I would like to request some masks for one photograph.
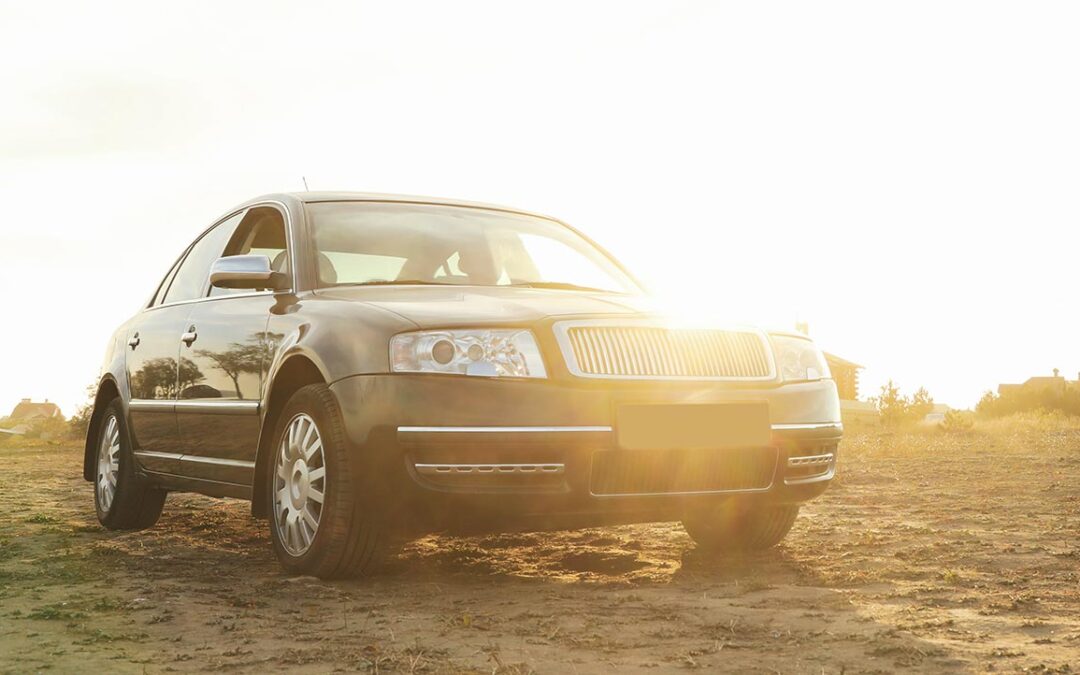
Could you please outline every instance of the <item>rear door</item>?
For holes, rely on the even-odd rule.
[[[262,398],[264,362],[267,358],[267,323],[276,299],[275,292],[214,288],[208,286],[206,300],[195,304],[188,318],[189,328],[196,336],[190,345],[181,345],[181,357],[192,363],[203,376],[199,383],[180,388],[177,415],[183,451],[181,471],[187,477],[245,486],[252,486],[255,459],[260,429],[259,405]],[[257,206],[246,213],[220,255],[266,255],[277,271],[290,274],[289,255],[284,215],[273,206]]]
[[[153,302],[134,323],[128,342],[127,370],[131,394],[129,413],[137,458],[145,470],[178,474],[183,448],[176,415],[176,404],[181,392],[199,384],[207,378],[198,366],[181,350],[190,326],[188,318],[196,301],[203,297],[210,265],[224,247],[240,219],[239,215],[207,230],[188,250],[163,283]]]
[[[161,285],[152,304],[135,321],[127,337],[126,367],[131,397],[129,404],[129,417],[135,452],[142,466],[150,471],[176,473],[180,454],[180,443],[174,407],[177,391],[179,347],[178,336],[183,329],[190,307],[183,305],[164,306],[163,298],[184,257],[174,266]]]

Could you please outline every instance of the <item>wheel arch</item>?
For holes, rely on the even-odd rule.
[[[84,448],[84,457],[83,476],[86,481],[94,481],[96,455],[95,447],[100,423],[105,411],[105,406],[112,400],[121,396],[119,385],[110,373],[102,378],[98,385],[94,399],[92,413],[88,425]]]
[[[328,379],[313,359],[302,353],[297,353],[285,358],[277,369],[272,379],[265,400],[253,478],[251,507],[253,516],[263,518],[267,516],[266,505],[262,497],[266,489],[266,464],[273,453],[270,448],[279,416],[289,398],[302,387],[312,384],[328,384]]]

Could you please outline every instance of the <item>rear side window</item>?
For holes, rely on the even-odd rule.
[[[244,214],[238,213],[215,226],[201,237],[191,248],[179,267],[164,297],[164,303],[173,303],[205,297],[207,293],[210,269],[214,261],[221,256],[226,245]]]

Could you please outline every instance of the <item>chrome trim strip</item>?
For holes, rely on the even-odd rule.
[[[791,479],[785,478],[784,483],[786,485],[797,485],[824,481],[831,480],[836,474],[835,465],[830,465],[829,469],[822,473],[805,477],[789,478]]]
[[[228,400],[224,401],[202,400],[187,401],[177,400],[175,403],[176,413],[239,415],[255,415],[259,413],[260,402],[252,400]]]
[[[765,332],[759,329],[742,327],[709,326],[709,330],[728,330],[756,334],[762,342],[766,359],[769,365],[769,372],[766,376],[754,377],[636,375],[614,375],[590,373],[583,372],[578,363],[573,347],[570,343],[569,329],[581,327],[608,327],[612,328],[627,327],[678,328],[666,325],[659,319],[588,319],[560,321],[553,324],[553,330],[565,363],[571,374],[577,377],[593,379],[620,380],[685,381],[758,382],[771,382],[777,380],[777,370],[772,346]]]
[[[582,433],[611,433],[612,427],[608,426],[519,426],[515,427],[485,426],[466,427],[432,426],[399,426],[397,430],[401,433],[547,433],[552,432],[557,433],[561,432]]]
[[[218,466],[252,469],[255,467],[255,462],[249,461],[227,459],[210,457],[187,455],[181,455],[181,462],[188,462]]]
[[[806,430],[811,430],[832,429],[841,432],[843,431],[843,424],[840,422],[827,422],[825,423],[805,423],[783,424],[772,424],[771,427],[774,431]]]
[[[232,415],[259,414],[260,402],[251,400],[225,400],[221,401],[209,400],[156,400],[132,399],[129,403],[129,409],[138,412],[175,412]]]
[[[174,412],[176,400],[159,400],[131,399],[128,404],[129,410],[136,412]]]
[[[730,490],[716,490],[669,492],[629,493],[595,493],[590,490],[590,496],[600,498],[607,499],[629,497],[677,496],[728,494],[757,493],[767,492],[772,489],[773,482],[768,487]]]
[[[140,450],[133,453],[136,458],[158,459],[167,460],[179,460],[182,456],[181,454],[153,451],[144,451]]]
[[[563,474],[566,466],[562,463],[510,464],[421,464],[413,464],[418,474],[426,475],[515,474]]]
[[[173,460],[203,464],[240,468],[253,469],[256,463],[249,461],[237,460],[209,457],[197,456],[163,452],[151,451],[144,451],[140,450],[133,453],[136,458],[158,459],[165,460]]]

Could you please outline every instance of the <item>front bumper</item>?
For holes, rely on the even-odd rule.
[[[837,450],[842,431],[835,385],[829,380],[780,386],[734,386],[711,383],[568,383],[556,381],[503,381],[451,376],[373,375],[346,378],[331,385],[342,410],[349,442],[363,468],[363,490],[397,519],[420,529],[451,528],[456,530],[537,529],[678,519],[687,508],[734,496],[777,503],[803,502],[822,493],[834,475]],[[598,480],[600,467],[632,456],[616,447],[615,410],[623,403],[716,403],[763,400],[768,403],[772,435],[767,446],[693,455],[674,450],[671,459],[696,468],[686,480],[657,490],[656,470],[670,464],[658,453],[635,456],[653,465],[636,468],[638,475],[622,481]],[[708,472],[734,476],[721,486],[700,482]]]

